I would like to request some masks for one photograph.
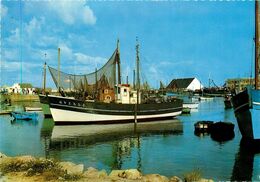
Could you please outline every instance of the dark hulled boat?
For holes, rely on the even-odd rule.
[[[83,94],[83,98],[73,98],[48,95],[47,98],[52,116],[56,124],[65,124],[106,123],[118,123],[136,121],[146,121],[171,118],[181,114],[183,105],[182,99],[174,98],[168,99],[158,103],[144,102],[140,88],[138,44],[137,43],[136,50],[137,54],[136,59],[136,87],[132,88],[129,84],[121,84],[119,48],[118,46],[109,61],[100,69],[87,75],[72,75],[61,73],[59,71],[55,73],[52,69],[50,69],[53,79],[60,91],[60,88],[64,89],[66,85],[69,91],[73,85],[74,91],[77,90],[88,94]],[[95,99],[86,99],[86,97],[92,97]],[[61,80],[65,80],[62,85]]]
[[[255,88],[248,88],[241,92],[237,94],[233,95],[232,100],[234,111],[237,121],[239,128],[243,138],[251,140],[260,140],[260,91],[258,86],[259,70],[259,50],[258,21],[258,1],[255,1]]]
[[[99,123],[101,124],[130,122],[135,120],[135,104],[123,104],[111,103],[95,102],[83,101],[64,97],[54,96],[48,96],[50,108],[55,124],[74,124]],[[182,99],[173,99],[171,102],[161,103],[138,104],[136,115],[138,121],[146,121],[158,119],[162,119],[171,118],[181,114],[182,110]]]

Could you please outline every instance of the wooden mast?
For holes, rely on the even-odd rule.
[[[44,73],[43,78],[43,92],[45,95],[46,89],[46,61],[44,64],[44,70],[43,75]],[[46,54],[45,55],[46,57]]]
[[[258,60],[259,54],[258,50],[259,48],[259,40],[258,25],[258,1],[256,0],[255,3],[255,89],[258,89],[259,72],[259,64]]]
[[[116,57],[117,61],[116,59],[118,67],[118,84],[121,84],[121,72],[120,68],[121,70],[120,63],[121,65],[120,59],[120,55],[119,42],[119,38],[117,41],[117,55],[116,53],[117,59]]]
[[[136,50],[136,83],[137,97],[137,101],[135,105],[135,123],[137,123],[137,113],[139,101],[139,96],[140,82],[139,67],[139,46],[138,39],[136,36],[136,43],[137,41]]]
[[[140,86],[140,72],[139,68],[140,70],[139,65],[139,47],[138,38],[136,38],[137,45],[136,46],[136,80],[137,78],[136,82],[137,92],[139,92]],[[138,96],[137,99],[138,101]]]
[[[60,92],[60,48],[58,48],[58,89]]]

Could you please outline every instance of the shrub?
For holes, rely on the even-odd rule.
[[[201,179],[202,175],[202,173],[200,169],[195,169],[192,171],[184,174],[184,181],[186,182],[190,182],[199,181]]]
[[[7,160],[0,165],[0,170],[3,174],[13,172],[26,172],[27,177],[28,176],[32,176],[38,174],[42,175],[46,181],[55,180],[59,180],[57,179],[61,178],[65,180],[78,180],[83,176],[80,174],[68,174],[67,171],[63,170],[61,166],[60,166],[58,162],[47,159],[37,159],[25,162],[21,160],[13,158],[9,159],[11,160]]]

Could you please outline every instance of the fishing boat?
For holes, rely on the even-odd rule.
[[[11,112],[11,115],[15,118],[13,119],[22,120],[36,120],[38,116],[38,114],[34,112],[30,113],[32,112]]]
[[[260,138],[260,98],[259,81],[259,44],[258,15],[258,1],[255,1],[255,87],[253,88],[251,87],[245,88],[242,92],[236,93],[235,92],[232,98],[232,102],[239,129],[241,133],[243,138],[250,140],[259,140]]]
[[[128,84],[121,84],[120,57],[119,46],[118,46],[109,60],[101,69],[97,70],[93,73],[86,75],[77,76],[73,75],[67,75],[49,68],[55,82],[59,89],[66,86],[70,90],[81,90],[82,95],[79,97],[68,97],[48,95],[48,101],[51,113],[56,125],[59,124],[107,123],[119,123],[136,121],[148,121],[161,119],[172,118],[181,114],[183,101],[180,99],[174,97],[160,102],[150,102],[144,101],[140,88],[139,63],[139,45],[137,42],[136,51],[136,84],[132,87]],[[93,89],[93,95],[89,90]],[[62,80],[67,80],[63,82]]]

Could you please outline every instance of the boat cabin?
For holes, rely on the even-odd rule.
[[[132,90],[132,89],[129,84],[119,84],[116,88],[118,92],[114,94],[116,94],[116,99],[117,97],[116,101],[117,103],[128,104],[136,104],[137,102],[137,92],[136,90]],[[141,94],[139,91],[139,103],[141,103]]]

